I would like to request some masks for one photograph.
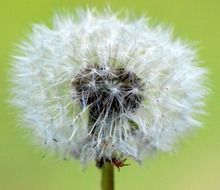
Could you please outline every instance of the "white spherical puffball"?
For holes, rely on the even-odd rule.
[[[33,25],[33,31],[24,42],[19,45],[19,52],[14,58],[12,71],[13,95],[13,101],[21,110],[21,117],[26,126],[30,127],[43,144],[66,158],[77,158],[84,164],[94,160],[101,166],[103,162],[122,161],[126,158],[132,158],[139,162],[145,157],[152,154],[158,150],[163,151],[170,151],[178,138],[200,125],[196,115],[203,113],[204,97],[207,93],[205,82],[207,71],[199,66],[196,51],[187,44],[178,39],[174,39],[170,30],[160,26],[150,27],[147,18],[132,20],[128,18],[120,19],[110,11],[97,12],[93,10],[81,11],[71,16],[56,15],[52,27],[41,24]]]

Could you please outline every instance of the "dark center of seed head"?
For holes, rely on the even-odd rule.
[[[75,93],[75,99],[76,97],[83,108],[89,106],[90,120],[94,123],[97,119],[117,117],[121,114],[129,112],[133,112],[138,109],[138,108],[142,102],[142,97],[141,93],[143,90],[143,85],[142,81],[134,72],[126,70],[125,68],[117,68],[115,69],[103,66],[96,65],[94,66],[89,65],[89,66],[76,75],[72,81],[72,85],[74,89]]]

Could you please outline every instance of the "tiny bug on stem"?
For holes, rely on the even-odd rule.
[[[113,158],[111,162],[114,167],[115,165],[118,169],[119,172],[120,170],[120,168],[125,166],[129,166],[131,164],[127,164],[125,163],[127,159],[128,158],[126,158],[122,160],[118,160],[115,158]]]

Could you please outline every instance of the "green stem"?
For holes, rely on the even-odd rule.
[[[113,167],[111,163],[105,163],[102,168],[102,175],[101,184],[102,190],[114,190],[114,171]]]

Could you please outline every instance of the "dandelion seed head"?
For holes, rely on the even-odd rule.
[[[12,81],[14,85],[13,90],[13,101],[21,110],[21,118],[45,146],[66,158],[77,158],[85,165],[94,159],[99,166],[104,161],[115,161],[122,164],[124,159],[129,157],[141,162],[147,156],[159,151],[171,151],[178,138],[200,125],[197,116],[203,113],[204,97],[207,93],[205,82],[206,70],[199,65],[195,50],[186,43],[178,39],[173,39],[171,30],[160,26],[150,27],[147,19],[142,18],[138,20],[120,19],[110,11],[99,13],[94,10],[81,11],[71,16],[56,15],[51,28],[41,24],[34,25],[33,31],[25,42],[21,43],[18,47],[20,51],[14,58]]]

